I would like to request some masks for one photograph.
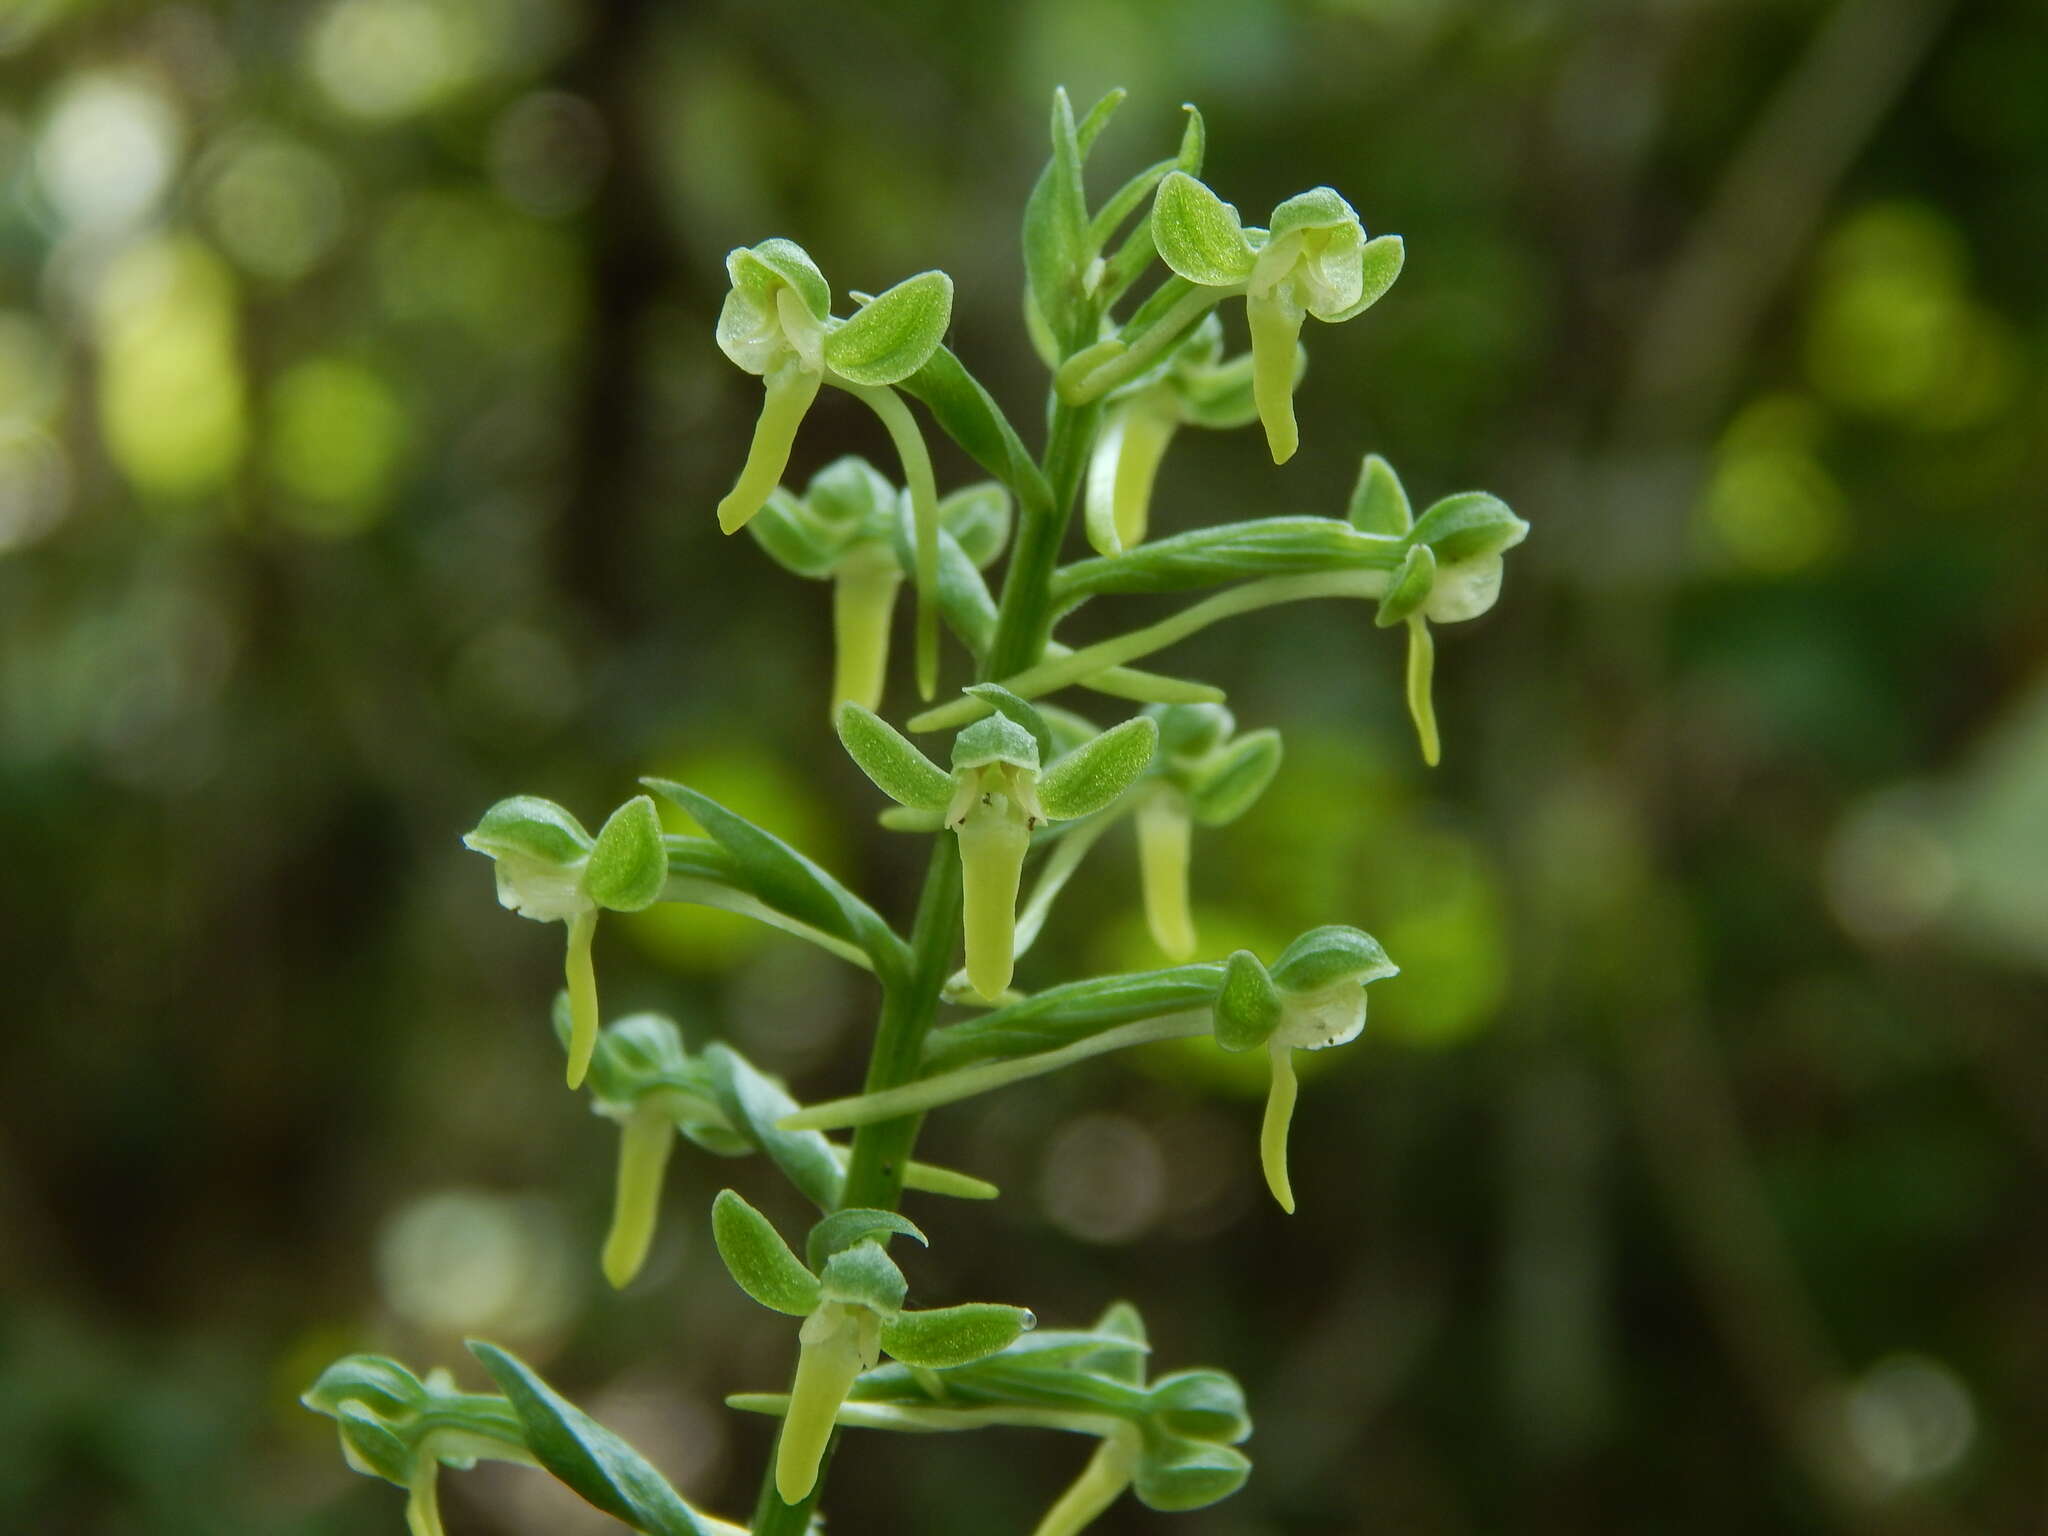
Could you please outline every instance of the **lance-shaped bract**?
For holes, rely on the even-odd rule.
[[[1400,236],[1368,238],[1354,209],[1326,186],[1288,198],[1275,209],[1268,229],[1244,228],[1235,209],[1190,175],[1178,171],[1163,179],[1155,196],[1152,230],[1161,257],[1178,277],[1220,299],[1242,294],[1252,341],[1254,395],[1275,464],[1287,462],[1299,445],[1292,404],[1296,342],[1307,315],[1332,324],[1353,318],[1379,299],[1398,277],[1405,253]]]
[[[930,1369],[962,1365],[1002,1350],[1035,1324],[1029,1310],[984,1302],[914,1312],[903,1307],[908,1282],[878,1240],[900,1233],[924,1244],[924,1235],[900,1214],[876,1210],[844,1210],[829,1215],[814,1227],[807,1245],[811,1263],[801,1261],[763,1215],[727,1189],[713,1203],[713,1231],[718,1250],[736,1284],[761,1306],[805,1319],[799,1334],[799,1359],[777,1452],[775,1487],[785,1503],[796,1504],[811,1492],[841,1404],[861,1372],[876,1365],[883,1352],[909,1366]]]
[[[1249,951],[1236,951],[1228,960],[1214,1006],[1213,1027],[1217,1042],[1228,1051],[1267,1047],[1271,1071],[1268,1101],[1261,1132],[1261,1160],[1269,1188],[1277,1201],[1290,1215],[1296,1209],[1287,1167],[1287,1140],[1297,1089],[1291,1053],[1297,1049],[1318,1050],[1348,1042],[1362,1033],[1366,1016],[1365,986],[1399,971],[1376,940],[1359,929],[1333,925],[1306,932],[1283,952],[1270,971]]]
[[[1502,554],[1525,539],[1529,526],[1497,498],[1482,492],[1458,493],[1435,502],[1419,520],[1414,518],[1405,489],[1389,463],[1375,453],[1365,457],[1348,509],[1349,521],[1362,532],[1404,539],[1405,555],[1380,601],[1376,622],[1381,628],[1406,623],[1409,641],[1405,696],[1425,761],[1433,767],[1440,761],[1440,741],[1432,698],[1434,643],[1427,624],[1468,620],[1487,612],[1498,598],[1504,572]]]
[[[463,840],[466,846],[493,859],[500,904],[536,921],[563,921],[569,926],[565,974],[573,1021],[566,1081],[571,1088],[581,1085],[598,1035],[599,1013],[591,946],[599,910],[638,911],[657,901],[668,878],[668,857],[656,808],[650,797],[642,794],[612,813],[594,840],[572,814],[553,802],[522,795],[497,802]]]
[[[1259,415],[1253,389],[1253,359],[1249,353],[1223,360],[1221,323],[1211,314],[1173,351],[1164,369],[1110,395],[1091,455],[1084,493],[1084,523],[1089,542],[1102,556],[1113,556],[1145,540],[1154,482],[1165,453],[1183,424],[1222,431],[1250,424]],[[1297,382],[1306,365],[1306,353],[1295,347],[1294,377]]]
[[[950,775],[873,712],[852,704],[841,706],[837,722],[841,739],[853,760],[886,795],[912,810],[944,813],[944,824],[956,832],[963,871],[963,923],[968,979],[980,997],[992,1001],[1008,988],[1013,970],[1017,891],[1033,830],[1046,821],[1075,819],[1099,811],[1132,785],[1150,762],[1157,742],[1157,724],[1143,715],[1106,731],[1040,768],[1051,747],[1050,731],[1034,707],[986,684],[978,689],[999,711],[961,730],[954,743]]]

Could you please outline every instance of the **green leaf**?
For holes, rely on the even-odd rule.
[[[1375,618],[1376,627],[1385,628],[1400,624],[1422,609],[1435,587],[1437,570],[1436,556],[1427,544],[1415,543],[1410,546],[1401,566],[1396,572],[1385,595],[1381,598]]]
[[[1073,348],[1079,339],[1077,324],[1082,270],[1089,259],[1088,224],[1082,180],[1081,157],[1071,106],[1064,89],[1055,89],[1051,122],[1052,156],[1027,199],[1023,220],[1023,249],[1029,298],[1064,352]]]
[[[648,1461],[623,1440],[554,1391],[539,1375],[510,1353],[485,1341],[471,1340],[468,1345],[505,1394],[525,1428],[528,1445],[543,1468],[597,1509],[650,1536],[715,1536],[716,1526],[691,1508]]]
[[[952,778],[877,714],[857,703],[846,701],[835,714],[835,725],[843,746],[858,767],[881,791],[902,806],[929,811],[943,810],[953,794]]]
[[[1347,516],[1353,526],[1365,533],[1398,537],[1406,534],[1414,523],[1409,500],[1398,476],[1388,461],[1377,453],[1366,455],[1348,505]]]
[[[656,902],[668,877],[668,857],[658,811],[651,796],[639,795],[611,814],[598,834],[583,876],[583,890],[600,906],[617,911],[639,911]]]
[[[941,345],[918,371],[899,383],[902,391],[923,402],[941,428],[984,469],[1010,487],[1026,509],[1050,507],[1051,494],[1029,451],[992,397],[972,376],[954,354]]]
[[[1148,1434],[1133,1477],[1133,1491],[1148,1508],[1168,1512],[1188,1511],[1211,1504],[1239,1490],[1249,1476],[1250,1462],[1243,1454],[1231,1448],[1162,1433]]]
[[[1214,1003],[1214,1034],[1219,1044],[1228,1051],[1242,1051],[1265,1043],[1281,1021],[1284,1003],[1267,969],[1250,951],[1236,950],[1225,964],[1223,981]]]
[[[1055,756],[1053,735],[1048,722],[1036,706],[996,683],[980,683],[967,687],[964,692],[989,704],[1001,715],[1021,726],[1030,733],[1036,745],[1040,764],[1049,761]]]
[[[862,948],[880,968],[897,963],[903,952],[902,942],[879,916],[820,867],[776,837],[687,786],[653,777],[640,782],[689,813],[733,859],[736,875],[752,893],[777,910]]]
[[[1208,287],[1233,287],[1246,281],[1252,273],[1257,254],[1245,233],[1237,210],[1192,176],[1178,170],[1163,180],[1155,197],[1151,223],[1152,236],[1161,257],[1176,274],[1195,284]]]
[[[1128,93],[1125,88],[1117,87],[1108,91],[1091,106],[1074,132],[1076,151],[1084,161],[1094,142],[1126,98]]]
[[[885,1318],[892,1317],[900,1310],[908,1285],[900,1269],[876,1241],[867,1240],[828,1256],[820,1276],[823,1299],[863,1306]]]
[[[1289,945],[1272,967],[1272,979],[1287,992],[1304,993],[1319,991],[1342,980],[1355,979],[1363,983],[1395,975],[1399,970],[1376,939],[1359,929],[1341,925],[1328,925],[1308,931]]]
[[[881,1325],[881,1345],[886,1353],[907,1365],[938,1369],[964,1365],[1002,1351],[1036,1322],[1029,1310],[996,1304],[970,1303],[951,1307],[899,1314]]]
[[[717,1195],[713,1207],[713,1233],[718,1252],[732,1278],[753,1300],[769,1309],[797,1316],[808,1316],[821,1302],[821,1287],[818,1278],[804,1266],[766,1218],[729,1188]]]
[[[1238,1444],[1250,1435],[1252,1426],[1241,1386],[1228,1373],[1213,1369],[1192,1369],[1164,1376],[1150,1386],[1154,1417],[1170,1434],[1220,1444]]]
[[[943,340],[952,319],[953,283],[944,272],[933,270],[908,278],[882,293],[826,337],[822,348],[825,361],[835,372],[857,384],[882,387],[902,381],[922,368]]]
[[[495,858],[507,855],[557,865],[573,864],[590,853],[593,841],[578,819],[560,805],[539,797],[520,795],[501,800],[487,810],[475,828],[461,839],[468,848]]]
[[[926,1076],[983,1060],[1031,1055],[1064,1047],[1129,1022],[1212,1006],[1224,969],[1214,962],[1087,979],[1053,987],[960,1024],[937,1029],[926,1037],[922,1066]]]
[[[984,482],[954,491],[940,502],[938,510],[942,529],[956,540],[961,550],[977,569],[985,568],[1000,556],[1008,540],[1011,522],[1011,495],[1000,483]]]
[[[1283,757],[1283,743],[1277,730],[1265,729],[1240,736],[1201,764],[1189,789],[1191,809],[1198,823],[1215,828],[1237,820],[1258,800],[1279,770]]]
[[[907,1218],[895,1212],[868,1208],[849,1208],[830,1213],[813,1226],[808,1236],[806,1250],[810,1266],[815,1272],[828,1262],[831,1256],[864,1241],[879,1238],[886,1234],[907,1236],[928,1248],[929,1240],[921,1230]]]
[[[1383,297],[1399,276],[1405,262],[1405,244],[1399,235],[1385,235],[1366,241],[1359,254],[1361,287],[1357,297],[1348,304],[1331,312],[1318,314],[1318,318],[1330,323],[1340,323],[1355,317]]]
[[[1038,786],[1039,799],[1048,816],[1057,820],[1071,820],[1101,810],[1133,784],[1151,762],[1158,742],[1157,722],[1142,715],[1117,726],[1055,761],[1043,774]]]

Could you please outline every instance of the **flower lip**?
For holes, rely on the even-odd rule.
[[[1360,1035],[1366,1020],[1367,1003],[1364,981],[1348,977],[1312,994],[1286,996],[1282,1017],[1273,1034],[1274,1045],[1313,1051],[1347,1043]]]
[[[502,852],[495,856],[496,889],[500,906],[536,921],[564,921],[592,909],[595,904],[582,888],[584,861],[561,865]]]

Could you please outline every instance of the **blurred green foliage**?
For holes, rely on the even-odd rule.
[[[1136,168],[1194,98],[1210,118],[1209,180],[1248,209],[1324,181],[1409,245],[1409,272],[1367,323],[1316,339],[1296,463],[1190,433],[1159,482],[1158,531],[1267,511],[1337,512],[1361,450],[1387,452],[1421,498],[1484,483],[1536,525],[1494,615],[1442,644],[1443,771],[1412,761],[1394,651],[1359,611],[1285,612],[1188,643],[1171,666],[1224,682],[1245,724],[1286,730],[1288,765],[1255,815],[1206,841],[1195,874],[1205,952],[1345,920],[1379,932],[1405,973],[1375,992],[1367,1044],[1312,1077],[1295,1130],[1299,1218],[1281,1219],[1250,1188],[1252,1111],[1170,1048],[935,1117],[930,1155],[1004,1184],[997,1237],[927,1220],[957,1290],[1003,1292],[1026,1251],[1039,1314],[1070,1323],[1137,1293],[1169,1355],[1238,1367],[1259,1421],[1251,1486],[1182,1531],[2038,1530],[2048,1371],[2048,727],[2048,13],[2032,0],[1709,0],[1645,7],[1447,0],[1056,0],[1025,6],[522,0],[13,0],[0,11],[0,945],[11,987],[0,1084],[0,1526],[49,1532],[388,1532],[396,1498],[346,1471],[296,1393],[351,1346],[456,1366],[465,1330],[504,1337],[712,1507],[743,1508],[766,1438],[716,1400],[782,1379],[785,1337],[718,1281],[701,1214],[722,1171],[683,1155],[648,1280],[618,1298],[594,1284],[612,1141],[562,1094],[544,1006],[559,944],[503,917],[457,834],[503,793],[612,805],[640,771],[684,774],[902,908],[921,855],[866,822],[871,797],[825,739],[826,605],[712,523],[757,399],[710,343],[726,248],[786,233],[871,290],[931,264],[960,281],[954,343],[1025,422],[1043,385],[1019,327],[1016,228],[1052,85],[1133,91],[1111,148]],[[849,1088],[869,993],[808,950],[685,908],[612,925],[599,940],[610,1009],[661,1006],[822,1096]],[[862,1436],[834,1471],[834,1530],[1019,1529],[1079,1453],[1022,1436],[930,1444]],[[1112,840],[1028,963],[1150,964],[1131,857]],[[461,1531],[589,1530],[543,1479],[495,1467],[449,1482]],[[819,410],[792,473],[880,445],[857,410]]]

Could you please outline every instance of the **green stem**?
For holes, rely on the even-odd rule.
[[[1101,671],[1161,650],[1219,621],[1279,604],[1325,597],[1379,598],[1386,590],[1390,573],[1379,569],[1351,570],[1259,579],[1221,592],[1157,623],[998,678],[1007,688],[1027,700],[1077,683]],[[911,731],[922,732],[958,727],[990,712],[992,707],[977,698],[964,698],[913,717],[909,724]]]

